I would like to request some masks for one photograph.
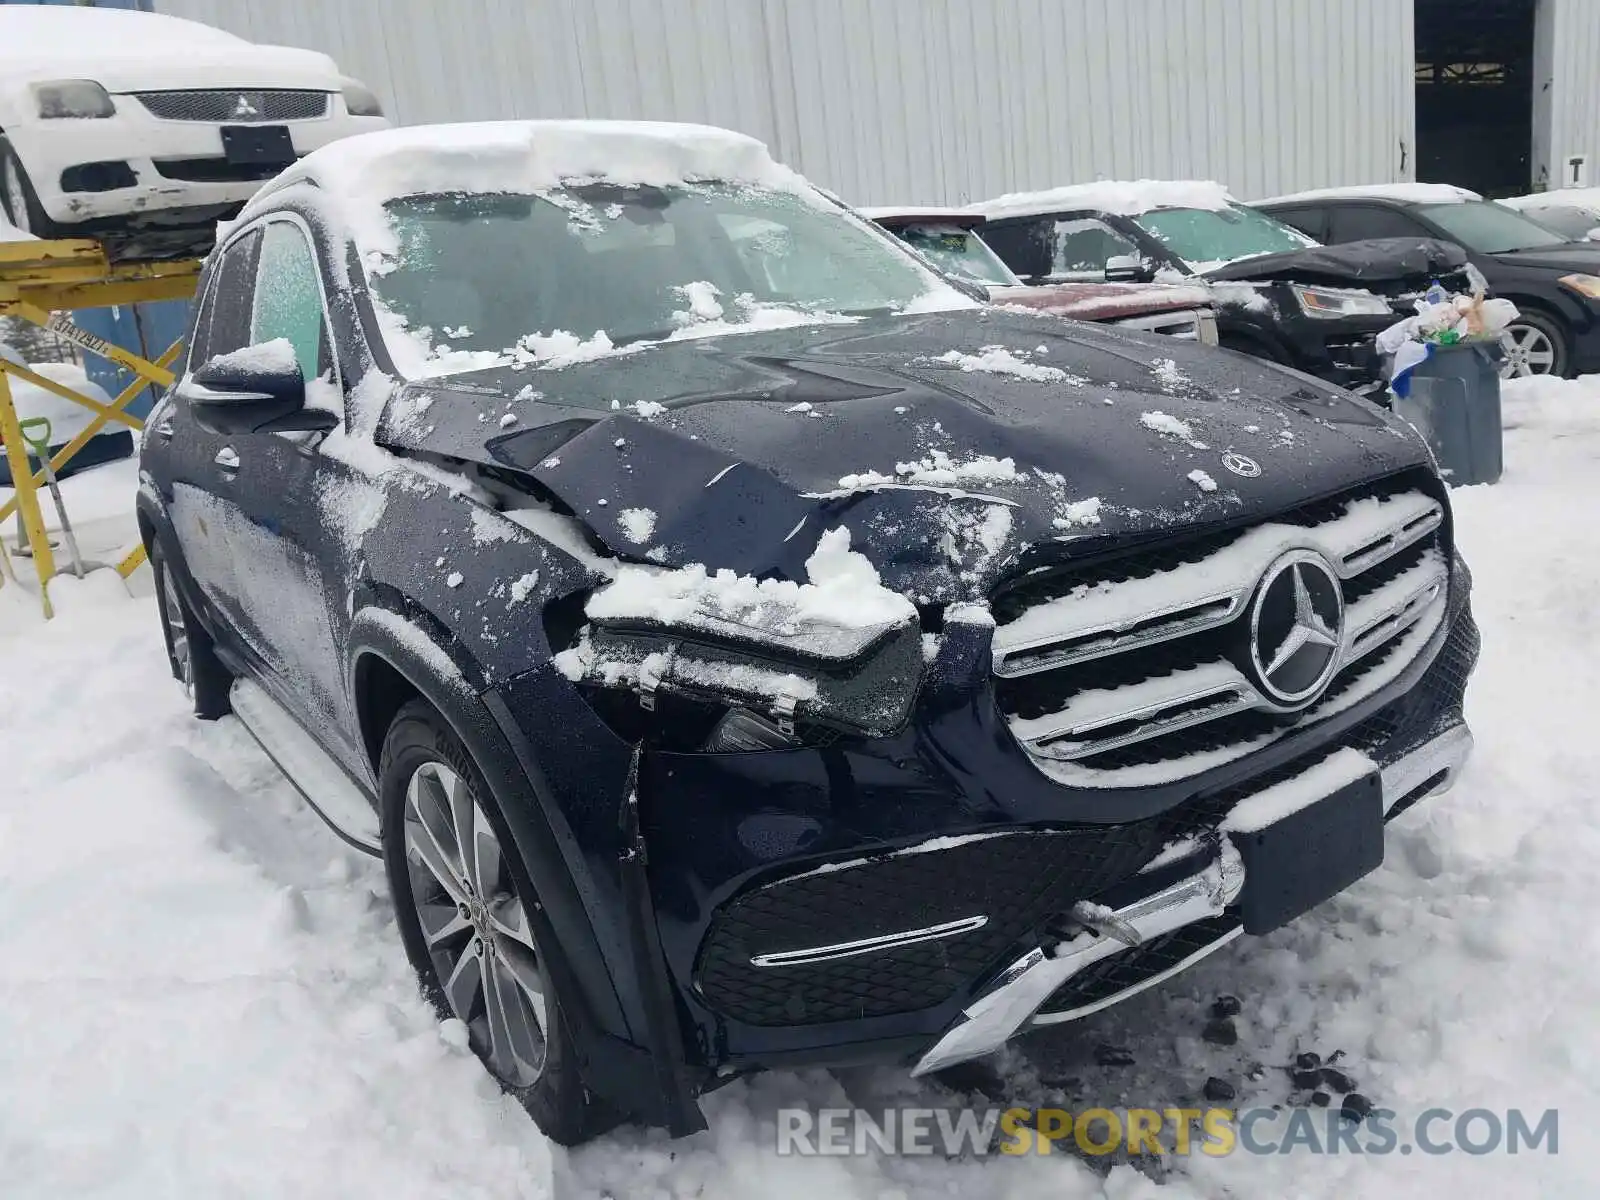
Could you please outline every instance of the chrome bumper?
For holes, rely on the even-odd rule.
[[[1036,946],[1006,968],[983,995],[971,1004],[911,1069],[915,1077],[993,1052],[1034,1022],[1035,1014],[1057,989],[1088,965],[1127,950],[1125,942],[1084,929],[1048,950]],[[1245,875],[1236,850],[1224,839],[1218,858],[1200,872],[1108,914],[1112,920],[1132,929],[1143,943],[1203,919],[1219,916],[1241,895]],[[1458,725],[1381,770],[1384,812],[1433,780],[1424,796],[1449,788],[1470,752],[1473,738],[1465,725]],[[1225,936],[1175,967],[1094,1005],[1041,1018],[1041,1024],[1074,1018],[1101,1009],[1173,974],[1231,939]]]

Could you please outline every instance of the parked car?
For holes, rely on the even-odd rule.
[[[983,285],[994,302],[1021,305],[1072,319],[1108,323],[1195,340],[1210,345],[1218,344],[1216,321],[1210,295],[1202,286],[1147,282],[1065,282],[1036,288],[1025,285],[983,240],[981,231],[986,219],[982,214],[955,208],[915,207],[864,207],[857,210],[900,238],[945,272]],[[1130,276],[1138,273],[1134,263],[1120,268]]]
[[[1446,239],[1462,247],[1495,294],[1515,302],[1520,316],[1505,332],[1503,376],[1546,374],[1569,376],[1600,370],[1600,245],[1579,242],[1526,216],[1461,188],[1435,184],[1393,184],[1326,189],[1260,201],[1259,209],[1332,243],[1376,236],[1402,236]]]
[[[328,56],[304,50],[253,44],[202,24],[135,10],[0,4],[0,209],[11,225],[42,237],[97,237],[121,258],[203,253],[213,239],[215,222],[230,217],[263,181],[305,153],[343,136],[387,126],[377,100],[365,86],[344,76]]]
[[[1495,202],[1520,212],[1572,241],[1600,240],[1600,188],[1580,188],[1574,187],[1499,199]]]
[[[1107,181],[1004,196],[973,206],[988,217],[984,238],[1010,267],[1029,284],[1104,280],[1108,260],[1132,257],[1141,265],[1143,277],[1207,281],[1216,304],[1221,345],[1281,363],[1359,391],[1381,392],[1385,385],[1373,340],[1437,277],[1465,287],[1463,254],[1441,243],[1385,242],[1329,251],[1298,230],[1234,202],[1222,186],[1211,181]]]
[[[427,996],[552,1138],[576,1142],[623,1115],[692,1131],[701,1092],[753,1070],[879,1061],[932,1073],[1130,995],[1235,938],[1276,928],[1378,865],[1385,821],[1450,784],[1470,745],[1461,702],[1478,644],[1443,483],[1415,432],[1383,411],[1295,372],[1171,339],[1148,361],[1120,331],[976,303],[739,134],[682,125],[534,122],[399,129],[313,152],[254,197],[206,265],[185,360],[146,425],[137,502],[172,668],[203,718],[233,710],[339,833],[385,860],[401,936]]]

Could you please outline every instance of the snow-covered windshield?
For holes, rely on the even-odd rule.
[[[1018,286],[1021,282],[974,230],[949,223],[928,223],[906,226],[896,230],[896,235],[948,273],[989,286]]]
[[[409,331],[456,351],[500,352],[531,335],[559,331],[586,338],[603,332],[610,345],[664,338],[707,316],[741,316],[747,324],[792,323],[809,315],[853,316],[889,312],[924,302],[944,285],[890,242],[844,214],[793,193],[741,185],[691,184],[663,187],[596,183],[566,187],[535,195],[459,193],[401,198],[385,205],[397,234],[399,252],[375,271],[371,283],[382,306],[403,319]]]
[[[1481,253],[1500,253],[1566,244],[1573,239],[1554,231],[1517,212],[1495,203],[1483,201],[1421,206],[1417,211],[1443,229],[1452,238],[1471,250]]]
[[[1319,244],[1299,231],[1261,212],[1235,204],[1219,208],[1162,208],[1136,215],[1133,219],[1196,273],[1252,257],[1299,250]]]

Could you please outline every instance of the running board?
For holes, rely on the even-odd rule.
[[[231,685],[230,700],[234,714],[318,815],[346,841],[371,854],[380,854],[379,820],[377,812],[366,794],[285,708],[254,682],[240,677]]]

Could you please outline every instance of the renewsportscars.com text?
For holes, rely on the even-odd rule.
[[[1428,1108],[1408,1118],[1381,1107],[1357,1122],[1330,1108],[1198,1108],[1062,1109],[1004,1108],[900,1108],[872,1112],[852,1108],[778,1110],[776,1153],[787,1156],[916,1155],[1021,1155],[1055,1153],[1225,1156],[1241,1152],[1256,1155],[1558,1154],[1559,1150],[1559,1111]]]

